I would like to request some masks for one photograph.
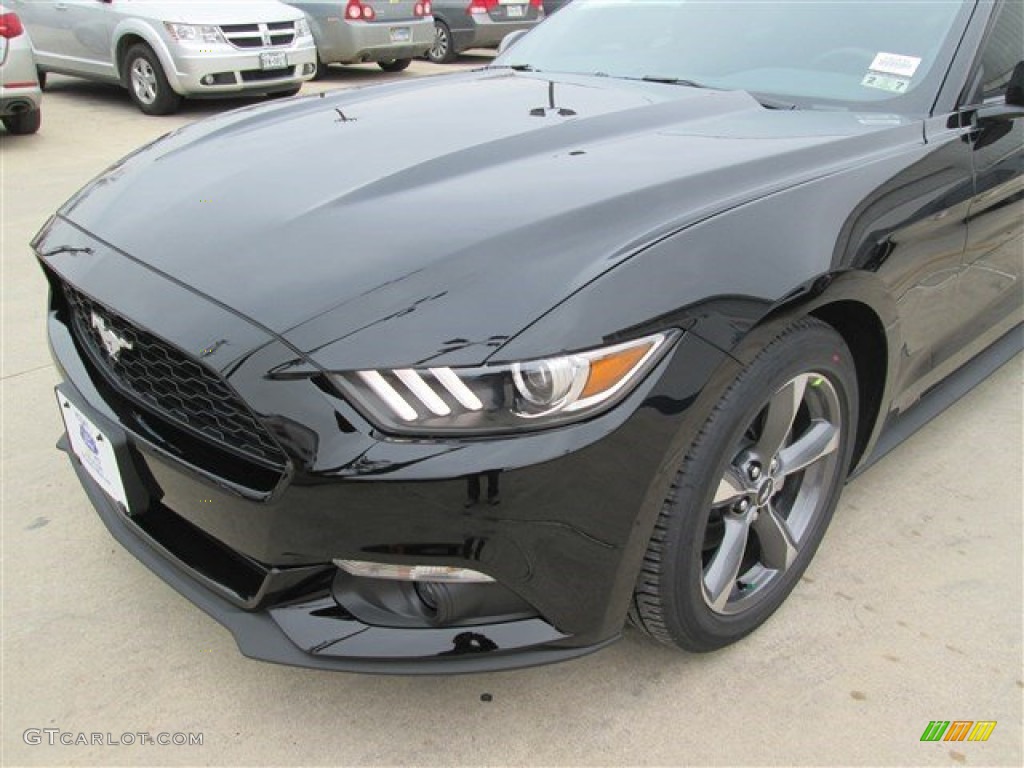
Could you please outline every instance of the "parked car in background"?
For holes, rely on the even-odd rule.
[[[200,2],[106,2],[99,0],[11,0],[31,33],[43,85],[46,73],[53,72],[122,84],[144,114],[159,115],[175,112],[183,97],[241,94],[293,95],[316,73],[315,45],[305,16],[296,9],[272,0],[232,3]]]
[[[572,1],[570,0],[543,0],[543,5],[546,15],[551,15]]]
[[[544,19],[545,13],[541,0],[433,0],[433,11],[435,30],[434,41],[427,54],[429,60],[436,63],[450,63],[462,52],[471,48],[496,48],[507,34],[519,30],[528,30]]]
[[[334,63],[349,64],[375,62],[385,71],[394,72],[406,69],[414,58],[424,55],[434,41],[434,25],[431,16],[431,0],[349,0],[345,5],[335,0],[304,0],[288,4],[304,12],[311,28],[317,49],[317,79],[323,76],[326,66]]]
[[[42,92],[38,80],[30,39],[18,15],[0,4],[0,119],[9,133],[20,135],[36,133],[40,129]]]

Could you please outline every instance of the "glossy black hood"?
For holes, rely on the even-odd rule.
[[[794,184],[850,167],[889,145],[920,139],[920,130],[895,117],[765,109],[748,94],[597,78],[561,78],[493,70],[338,93],[236,111],[178,131],[120,163],[67,204],[61,214],[125,254],[277,332],[324,367],[339,369],[444,361],[448,364],[475,364],[573,293],[646,245],[694,222]]]

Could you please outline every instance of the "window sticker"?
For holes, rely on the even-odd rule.
[[[906,78],[912,78],[916,72],[921,62],[922,58],[884,52],[879,52],[874,59],[869,67],[872,72],[876,72],[900,76]]]
[[[878,72],[868,72],[862,80],[861,85],[866,87],[878,89],[900,94],[907,92],[911,81],[907,78],[898,77]]]

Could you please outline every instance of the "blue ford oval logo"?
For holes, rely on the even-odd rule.
[[[97,444],[90,432],[83,423],[80,426],[80,434],[85,444],[94,455],[98,455],[99,452]]]

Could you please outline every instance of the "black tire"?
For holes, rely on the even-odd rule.
[[[122,62],[122,70],[123,82],[136,106],[146,115],[171,115],[179,109],[182,99],[170,86],[157,56],[148,45],[140,43],[128,49]]]
[[[284,90],[277,91],[267,94],[268,98],[277,99],[289,98],[298,94],[301,90],[301,85],[297,86],[294,86]]]
[[[316,68],[311,81],[320,81],[325,77],[328,71],[328,65],[317,55]]]
[[[405,59],[397,59],[377,62],[380,69],[386,72],[399,72],[408,68],[411,63],[411,59],[407,58]]]
[[[843,339],[828,325],[807,317],[793,324],[769,342],[729,386],[689,448],[661,510],[639,574],[629,614],[633,624],[661,642],[691,651],[711,651],[737,641],[765,622],[788,596],[814,555],[835,510],[850,463],[858,414],[857,380],[852,357]],[[788,413],[794,413],[788,428],[784,426]],[[801,460],[817,457],[800,468]]]
[[[430,61],[437,64],[444,64],[453,62],[457,57],[450,28],[442,21],[435,18],[435,39],[433,44],[426,54],[426,58]]]
[[[3,125],[9,133],[16,135],[29,135],[38,132],[41,126],[41,110],[37,109],[35,110],[25,111],[17,114],[2,118]]]

